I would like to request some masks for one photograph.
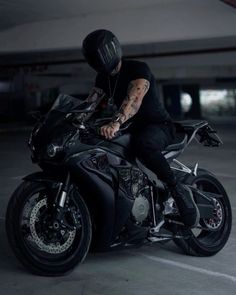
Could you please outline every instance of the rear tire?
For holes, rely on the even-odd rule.
[[[194,256],[210,256],[214,255],[222,249],[225,245],[228,240],[231,231],[232,221],[232,216],[231,207],[229,199],[225,190],[221,184],[213,174],[203,169],[199,169],[196,177],[192,175],[186,178],[182,183],[189,185],[193,185],[202,190],[222,195],[222,198],[217,199],[219,209],[219,216],[222,215],[222,221],[215,224],[213,223],[213,219],[207,220],[200,219],[200,224],[206,228],[207,226],[213,229],[210,231],[202,230],[198,231],[193,229],[184,229],[178,228],[178,234],[185,236],[190,236],[186,239],[175,239],[174,241],[186,254]],[[215,228],[210,224],[214,224]]]
[[[81,227],[74,227],[73,220],[67,212],[67,221],[72,225],[65,228],[51,233],[47,222],[50,218],[48,200],[53,197],[49,188],[43,183],[25,181],[19,186],[13,194],[8,205],[6,217],[6,231],[10,245],[14,253],[19,260],[27,269],[36,274],[46,276],[58,276],[63,275],[73,270],[76,265],[84,260],[89,250],[92,234],[92,229],[90,215],[86,205],[75,188],[68,193],[73,195],[72,198],[70,194],[70,202],[68,206],[72,206],[78,217]]]

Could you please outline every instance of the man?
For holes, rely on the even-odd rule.
[[[175,128],[170,116],[160,102],[156,87],[156,81],[149,68],[144,62],[122,59],[122,51],[118,40],[112,32],[105,30],[97,30],[89,34],[84,40],[82,48],[85,57],[89,65],[97,71],[95,86],[87,99],[90,102],[94,102],[94,105],[98,105],[105,93],[109,98],[107,101],[107,108],[113,109],[113,117],[112,121],[101,128],[101,134],[108,139],[112,139],[123,124],[129,120],[133,121],[132,127],[133,143],[137,155],[147,167],[155,173],[159,179],[167,184],[178,207],[183,221],[187,226],[192,227],[196,226],[199,221],[199,212],[193,198],[192,192],[188,187],[177,182],[174,174],[162,153],[166,146],[170,144],[174,138]]]

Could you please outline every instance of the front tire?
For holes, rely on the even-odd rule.
[[[184,179],[183,183],[194,186],[203,191],[210,192],[223,196],[216,200],[216,205],[217,203],[215,214],[210,220],[200,219],[200,225],[208,230],[180,229],[179,228],[179,233],[184,236],[189,237],[185,239],[175,239],[174,241],[186,254],[194,256],[210,256],[214,255],[220,251],[225,245],[228,240],[231,231],[232,221],[232,215],[230,202],[226,192],[224,188],[214,175],[206,170],[199,168],[197,177],[192,175]]]
[[[16,190],[13,194],[8,205],[6,217],[6,230],[9,242],[14,253],[19,260],[27,269],[36,274],[47,276],[56,276],[63,275],[73,270],[76,265],[84,260],[89,250],[92,234],[92,229],[90,215],[86,205],[76,189],[74,187],[69,193],[68,213],[67,211],[64,216],[67,226],[56,230],[49,226],[49,222],[52,215],[49,204],[54,197],[51,189],[43,183],[24,181]],[[72,219],[71,211],[74,214]]]

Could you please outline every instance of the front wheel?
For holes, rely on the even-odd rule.
[[[9,242],[16,256],[25,267],[32,272],[40,275],[51,276],[55,276],[62,275],[70,271],[85,258],[90,246],[92,233],[91,221],[89,212],[85,203],[75,188],[71,189],[68,196],[68,202],[65,206],[64,213],[62,217],[62,223],[53,224],[52,218],[54,210],[52,202],[55,197],[52,190],[43,183],[24,181],[13,194],[9,203],[6,216],[6,230]]]
[[[210,192],[215,194],[219,198],[215,198],[215,208],[211,219],[205,219],[201,218],[199,223],[202,229],[180,229],[179,233],[187,238],[183,239],[175,239],[174,241],[186,254],[196,256],[210,256],[214,255],[222,249],[226,243],[229,237],[231,229],[232,221],[232,216],[231,207],[229,199],[225,190],[221,184],[214,175],[207,171],[208,170],[200,169],[198,171],[198,175],[196,176],[191,175],[185,179],[184,184],[191,185],[204,192]]]

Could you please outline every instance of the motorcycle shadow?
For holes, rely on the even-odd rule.
[[[87,257],[84,263],[90,263],[92,264],[97,262],[104,263],[108,263],[108,264],[113,261],[120,261],[125,260],[129,257],[133,255],[134,256],[142,254],[150,254],[151,251],[153,255],[154,254],[160,254],[166,256],[165,253],[171,253],[174,255],[185,255],[174,243],[173,241],[167,241],[169,242],[155,243],[149,243],[132,246],[111,250],[104,252],[90,252]]]
[[[148,254],[149,252],[156,253],[160,254],[166,252],[170,252],[173,254],[183,254],[176,245],[172,242],[168,242],[166,243],[153,243],[143,244],[116,249],[104,252],[89,252],[84,262],[87,266],[96,264],[98,263],[107,264],[107,267],[111,263],[118,262],[127,261],[127,259],[131,259],[138,255],[143,254]],[[11,273],[11,275],[22,273],[26,273],[25,268],[18,262],[13,253],[8,242],[6,233],[5,228],[5,221],[0,219],[0,233],[1,237],[0,248],[0,273]]]

